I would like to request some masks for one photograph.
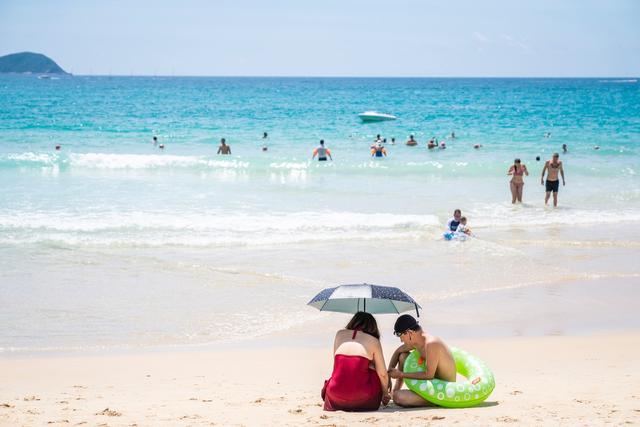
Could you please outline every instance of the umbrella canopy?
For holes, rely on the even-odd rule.
[[[308,304],[322,311],[328,311],[346,313],[355,313],[361,311],[374,314],[379,314],[392,313],[397,314],[415,309],[418,317],[420,306],[407,294],[401,290],[395,287],[368,284],[347,284],[325,289],[316,295]]]

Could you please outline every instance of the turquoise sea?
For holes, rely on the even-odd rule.
[[[315,291],[336,281],[375,281],[380,277],[415,290],[423,272],[416,261],[408,274],[401,259],[404,248],[427,248],[428,256],[447,262],[451,249],[439,241],[443,225],[454,208],[462,208],[473,230],[487,243],[466,245],[470,256],[489,256],[496,272],[507,257],[519,257],[506,242],[521,230],[555,234],[574,226],[605,227],[623,224],[636,231],[640,221],[640,85],[636,79],[460,79],[116,77],[76,76],[42,79],[34,75],[0,76],[0,294],[0,352],[202,344],[236,339],[239,330],[264,335],[302,324],[318,314],[303,306]],[[558,150],[565,165],[567,185],[560,188],[558,209],[544,207],[540,174],[543,162]],[[512,207],[506,171],[518,156],[532,173],[525,181],[524,205]],[[459,279],[438,289],[443,297],[486,287],[488,281]],[[397,115],[397,121],[361,124],[357,114],[369,109]],[[372,159],[368,149],[377,133],[387,139],[388,158]],[[311,161],[311,152],[322,138],[335,159],[325,163]],[[446,142],[447,150],[426,150],[426,143],[432,136]],[[216,156],[219,139],[225,137],[233,155]],[[378,269],[380,254],[397,269]],[[416,148],[403,144],[412,133],[419,142]],[[151,142],[156,135],[164,150]],[[376,258],[369,263],[362,252]]]

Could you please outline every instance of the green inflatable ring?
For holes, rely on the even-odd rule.
[[[456,366],[457,373],[465,377],[464,381],[449,382],[437,379],[429,380],[403,379],[409,389],[428,401],[439,406],[453,408],[471,407],[479,404],[488,398],[495,386],[495,380],[493,374],[484,362],[463,350],[450,347]],[[426,363],[419,364],[421,354],[416,350],[412,350],[404,364],[404,372],[410,373],[415,372],[424,372],[426,368]]]

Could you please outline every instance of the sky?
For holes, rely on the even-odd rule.
[[[0,0],[0,55],[24,51],[42,53],[50,57],[68,72],[81,75],[288,76],[508,77],[636,77],[640,75],[640,0],[438,0],[262,0],[99,1],[95,0]]]

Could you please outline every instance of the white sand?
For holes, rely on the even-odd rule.
[[[466,409],[429,408],[406,410],[393,405],[378,412],[362,413],[323,412],[319,395],[322,382],[330,373],[332,366],[330,349],[277,348],[209,351],[95,356],[0,359],[0,424],[9,426],[26,425],[107,425],[111,426],[184,425],[404,425],[500,425],[504,423],[523,425],[569,425],[637,424],[640,420],[640,331],[610,335],[601,334],[582,337],[516,338],[454,341],[449,343],[465,349],[485,360],[494,371],[497,382],[496,390],[482,407]],[[385,348],[389,355],[393,348]]]

